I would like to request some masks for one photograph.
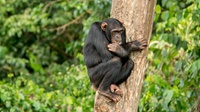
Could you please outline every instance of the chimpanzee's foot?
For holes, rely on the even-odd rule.
[[[117,85],[113,84],[111,84],[110,87],[111,92],[116,94],[122,96],[123,92],[121,90]]]
[[[103,95],[104,95],[109,98],[115,102],[116,102],[120,101],[121,97],[122,96],[112,93],[111,93],[109,89],[105,91],[103,90],[99,90],[98,88],[98,92]]]

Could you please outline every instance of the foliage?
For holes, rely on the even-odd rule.
[[[93,111],[93,101],[94,93],[91,88],[84,64],[83,65],[82,47],[84,39],[88,31],[90,24],[95,21],[104,19],[109,16],[110,0],[98,0],[88,1],[78,0],[74,1],[70,0],[38,0],[34,1],[28,0],[1,0],[0,5],[0,51],[0,111],[20,111],[49,111],[53,112],[62,111],[74,111],[78,112],[87,111]]]
[[[1,75],[0,78],[5,78],[8,73],[14,73],[15,75],[24,74],[50,74],[49,67],[55,64],[59,64],[59,65],[64,63],[69,65],[73,63],[76,64],[78,63],[77,54],[81,52],[83,43],[84,37],[88,29],[90,23],[98,19],[100,20],[108,16],[110,12],[103,12],[103,8],[105,10],[109,8],[108,6],[110,4],[109,0],[105,1],[101,0],[89,1],[76,0],[78,1],[62,0],[39,0],[35,1],[25,0],[1,0],[0,3],[1,8],[0,9],[1,18],[0,21],[0,61],[0,71]],[[83,29],[84,25],[86,27]]]
[[[38,0],[34,1],[26,0],[0,0],[0,7],[0,71],[0,111],[10,112],[37,111],[49,111],[54,112],[61,111],[84,112],[93,111],[94,93],[91,88],[87,74],[86,68],[83,62],[82,48],[85,37],[92,22],[108,18],[110,10],[111,4],[110,0],[95,0],[91,1],[75,0]],[[157,0],[155,20],[153,32],[149,48],[149,53],[148,58],[149,62],[149,66],[146,74],[140,101],[139,111],[161,112],[164,111],[193,111],[194,106],[200,91],[200,15],[200,5],[199,0]]]
[[[139,111],[148,111],[152,112],[157,111],[181,111],[183,112],[194,111],[195,105],[197,98],[200,94],[200,57],[200,9],[200,5],[197,1],[189,0],[185,0],[185,2],[161,0],[157,3],[155,11],[156,12],[155,21],[155,26],[153,34],[149,48],[149,53],[148,57],[149,63],[149,67],[143,87],[143,93],[140,102]]]
[[[89,88],[90,90],[90,84],[87,77],[86,73],[86,69],[84,65],[76,66],[72,65],[71,67],[67,67],[67,73],[63,74],[62,73],[52,74],[52,76],[53,82],[49,82],[48,84],[51,89],[52,87],[52,91],[49,92],[45,90],[45,88],[40,87],[27,77],[21,76],[17,78],[13,78],[13,74],[8,74],[8,79],[10,80],[4,80],[0,81],[0,111],[9,112],[22,112],[20,111],[29,112],[35,111],[40,112],[55,112],[60,111],[65,112],[63,111],[83,112],[81,111],[88,112],[93,111],[92,107],[94,102],[93,103],[94,92],[92,91],[88,91]]]

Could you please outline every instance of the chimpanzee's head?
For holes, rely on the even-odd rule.
[[[101,27],[101,28],[105,33],[106,37],[110,43],[112,43],[125,44],[126,42],[126,30],[124,26],[123,26],[121,22],[120,23],[117,19],[111,18],[108,19],[102,22]]]

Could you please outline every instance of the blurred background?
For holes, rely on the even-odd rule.
[[[30,112],[34,111],[43,112],[93,112],[94,98],[95,91],[92,90],[87,74],[86,67],[84,64],[82,50],[85,38],[88,32],[90,26],[93,22],[102,20],[110,17],[111,0],[22,0],[0,0],[0,111],[7,112]],[[157,0],[157,4],[155,10],[154,27],[152,33],[151,41],[149,46],[148,61],[148,68],[146,72],[138,110],[141,112],[189,112],[194,111],[198,96],[200,96],[200,5],[199,0]]]

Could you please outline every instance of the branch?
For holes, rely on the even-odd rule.
[[[82,13],[82,14],[78,16],[78,17],[71,21],[63,25],[53,29],[53,30],[57,30],[57,35],[59,35],[63,33],[65,33],[63,32],[67,29],[65,28],[69,26],[72,24],[78,23],[79,20],[83,17],[85,13]]]

